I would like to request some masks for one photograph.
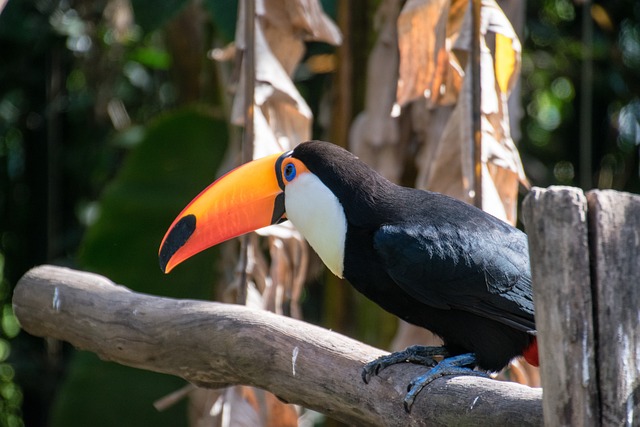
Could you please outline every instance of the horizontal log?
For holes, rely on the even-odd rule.
[[[365,385],[360,377],[362,365],[385,352],[326,329],[293,319],[236,305],[190,300],[178,300],[135,293],[98,275],[52,266],[39,266],[26,273],[16,287],[13,299],[14,311],[23,329],[33,335],[67,341],[80,349],[92,351],[104,359],[134,367],[178,376],[199,386],[213,388],[234,384],[252,385],[269,391],[286,401],[316,410],[353,425],[415,426],[464,424],[469,425],[531,426],[542,424],[541,390],[517,384],[474,377],[443,378],[434,381],[420,393],[410,414],[404,411],[402,401],[407,385],[413,377],[424,372],[424,368],[409,364],[391,366]]]

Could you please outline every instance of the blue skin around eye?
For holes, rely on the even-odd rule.
[[[285,166],[284,174],[286,181],[290,181],[294,179],[296,175],[296,169],[294,165],[293,164],[289,164]]]

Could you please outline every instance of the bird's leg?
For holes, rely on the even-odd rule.
[[[432,346],[423,346],[415,345],[406,348],[405,350],[382,356],[368,363],[363,367],[362,374],[362,378],[365,383],[369,382],[370,378],[378,374],[381,370],[398,363],[409,363],[420,364],[429,367],[435,366],[438,362],[432,357],[437,356],[447,357],[448,353],[444,347]]]
[[[425,386],[440,377],[452,375],[471,375],[484,377],[488,377],[488,373],[481,371],[477,371],[473,369],[477,362],[476,357],[474,353],[467,353],[446,358],[425,373],[413,379],[409,384],[407,388],[408,392],[403,400],[405,409],[409,413],[416,397]]]

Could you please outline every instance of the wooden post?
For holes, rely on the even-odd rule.
[[[541,364],[541,379],[543,387],[543,411],[546,426],[595,426],[599,424],[597,377],[596,372],[596,356],[594,352],[594,331],[589,261],[587,213],[587,201],[581,189],[567,187],[553,187],[546,189],[534,188],[526,198],[522,209],[529,240],[539,349]]]
[[[566,187],[552,187],[545,189],[534,188],[524,201],[523,212],[529,239],[541,365],[541,379],[544,390],[543,405],[545,424],[550,426],[637,425],[640,418],[640,336],[638,332],[640,321],[640,196],[612,191],[590,191],[586,197],[580,189]]]
[[[590,243],[592,258],[592,287],[594,291],[596,323],[598,374],[602,425],[631,426],[640,424],[640,216],[640,196],[608,190],[604,191],[590,191],[587,195],[589,209]]]

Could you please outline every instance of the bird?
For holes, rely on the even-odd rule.
[[[251,161],[222,176],[193,199],[176,218],[164,236],[159,249],[159,261],[162,271],[167,273],[184,260],[209,247],[259,228],[289,220],[304,237],[332,273],[347,280],[355,289],[387,311],[410,323],[427,329],[442,338],[443,346],[413,345],[402,351],[382,356],[362,366],[362,378],[366,384],[386,367],[403,362],[422,364],[430,369],[409,382],[403,402],[407,413],[422,389],[438,377],[452,375],[486,375],[501,370],[520,355],[532,364],[539,366],[527,236],[524,232],[467,203],[439,193],[395,185],[348,151],[332,143],[314,140],[301,143],[292,150]]]

